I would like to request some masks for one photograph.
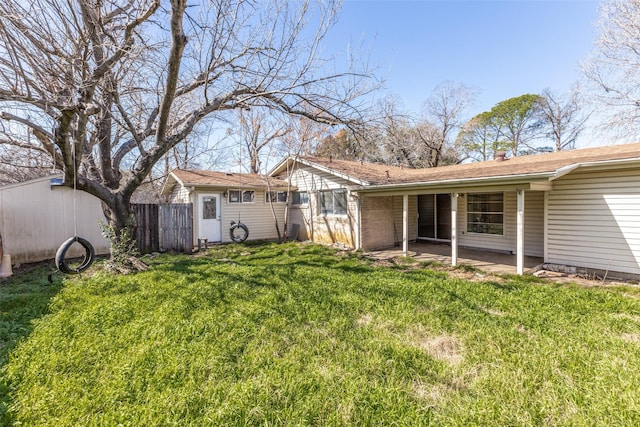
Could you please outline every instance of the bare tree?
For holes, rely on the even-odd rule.
[[[463,84],[446,81],[439,84],[432,92],[429,98],[423,104],[423,119],[417,129],[419,137],[425,148],[425,157],[424,162],[426,167],[436,167],[441,165],[443,159],[448,158],[448,163],[455,162],[451,157],[456,157],[451,152],[454,148],[454,134],[464,123],[466,110],[475,102],[477,90]]]
[[[293,129],[281,118],[264,110],[253,109],[249,111],[238,110],[238,121],[240,129],[240,143],[246,148],[246,152],[249,159],[249,172],[253,174],[259,174],[261,171],[261,152],[268,146],[291,131]]]
[[[368,71],[352,68],[338,73],[327,73],[326,61],[318,55],[320,45],[337,16],[339,3],[332,1],[322,2],[279,0],[258,3],[239,0],[213,0],[189,6],[185,0],[91,1],[24,0],[0,2],[0,118],[11,123],[0,131],[0,143],[20,147],[30,143],[19,136],[29,133],[34,136],[28,148],[50,156],[57,167],[65,172],[65,184],[87,192],[100,198],[110,225],[118,232],[125,227],[129,216],[131,195],[163,157],[197,130],[202,130],[240,108],[261,107],[324,123],[347,123],[360,116],[358,98],[371,89]]]
[[[602,110],[606,121],[605,126],[609,128],[615,127],[621,136],[631,136],[635,138],[640,131],[640,75],[638,71],[640,67],[640,0],[606,0],[601,4],[598,28],[599,33],[595,48],[583,65],[584,72],[589,80],[595,84],[593,95],[595,103],[607,107]]]
[[[369,145],[377,146],[378,150],[367,150],[367,153],[378,155],[373,159],[389,164],[398,165],[414,168],[436,167],[445,164],[458,163],[459,156],[454,135],[463,122],[464,114],[475,98],[475,90],[462,84],[445,81],[437,86],[424,103],[422,116],[418,118],[404,111],[396,96],[388,96],[378,104],[378,117],[365,135]]]
[[[576,140],[585,127],[590,114],[583,114],[582,109],[580,93],[577,85],[567,95],[562,95],[554,92],[549,89],[544,90],[539,99],[539,110],[544,122],[543,126],[547,137],[553,141],[554,145],[555,151],[560,151],[575,148],[575,144]]]
[[[271,154],[276,153],[280,159],[281,157],[297,159],[302,155],[306,155],[312,152],[319,143],[326,135],[328,131],[327,126],[305,118],[291,118],[286,126],[287,130],[283,135],[276,140],[280,144],[273,144],[269,146],[269,152],[267,158],[267,164]],[[281,228],[273,203],[273,198],[270,198],[270,206],[275,225],[276,230],[279,240],[284,243],[289,237],[289,210],[292,185],[291,180],[287,180],[287,193],[288,199],[285,206],[284,221]],[[288,162],[287,177],[294,173],[298,162],[294,161],[290,167]],[[271,194],[271,183],[267,179],[268,190]]]
[[[422,166],[418,144],[418,134],[416,130],[414,117],[405,111],[398,97],[394,95],[388,95],[378,103],[377,119],[371,123],[366,137],[366,141],[377,148],[376,150],[362,150],[368,154],[368,160],[379,161],[386,164],[416,168]]]

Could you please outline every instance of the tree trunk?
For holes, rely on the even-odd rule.
[[[106,218],[108,226],[114,231],[116,241],[117,243],[126,227],[133,227],[134,223],[130,219],[132,215],[132,211],[130,203],[130,198],[126,198],[120,194],[115,194],[110,203],[103,201],[102,208]],[[129,230],[129,235],[133,237],[133,229]],[[112,243],[112,249],[113,247],[113,242]]]

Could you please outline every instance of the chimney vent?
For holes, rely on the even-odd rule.
[[[386,175],[386,178],[390,178],[390,175],[389,170],[387,170],[385,171]]]
[[[499,161],[505,161],[506,159],[506,151],[496,151],[494,154],[494,160]]]

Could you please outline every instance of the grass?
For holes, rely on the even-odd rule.
[[[63,287],[12,283],[1,289],[16,293],[30,285],[48,305],[23,318],[22,338],[3,361],[4,402],[9,406],[4,423],[27,426],[166,425],[640,425],[640,292],[634,287],[584,287],[554,284],[531,278],[485,276],[478,282],[451,275],[441,267],[425,268],[416,263],[379,266],[360,257],[313,245],[222,245],[201,256],[161,256],[154,259],[150,271],[119,277],[98,272],[65,280]],[[2,301],[2,326],[15,309]]]
[[[13,278],[0,280],[0,374],[3,373],[2,367],[6,365],[8,354],[20,339],[30,334],[33,329],[32,321],[41,317],[47,313],[50,299],[59,292],[62,287],[62,281],[58,278],[51,284],[46,277],[53,271],[53,263],[49,264],[39,264],[27,270],[17,269]],[[6,382],[0,378],[0,425],[8,424],[6,412],[9,401],[9,389]]]

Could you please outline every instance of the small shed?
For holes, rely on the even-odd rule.
[[[77,191],[62,185],[62,176],[58,174],[0,187],[0,230],[4,252],[10,255],[13,264],[35,262],[54,258],[57,250],[61,244],[76,233],[91,242],[97,254],[109,254],[109,241],[103,237],[99,224],[101,220],[106,222],[99,199],[83,191]]]
[[[176,169],[169,173],[162,190],[162,195],[168,196],[171,203],[192,203],[194,215],[193,222],[194,240],[206,239],[210,242],[231,242],[231,237],[229,232],[232,221],[241,222],[246,225],[249,231],[248,240],[266,240],[277,239],[283,230],[289,191],[289,183],[280,179],[261,175],[199,170],[188,170]]]

